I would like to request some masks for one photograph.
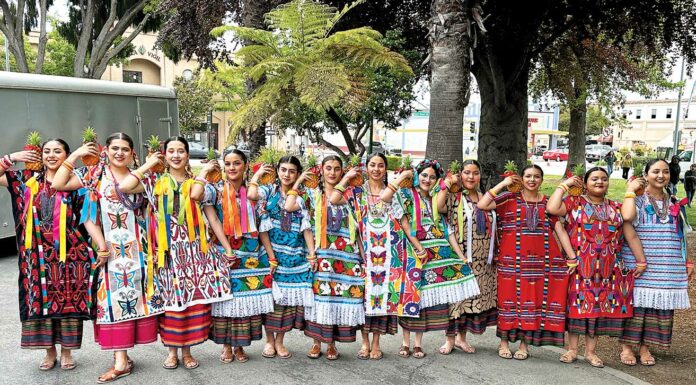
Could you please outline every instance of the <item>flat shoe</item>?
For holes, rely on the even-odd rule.
[[[622,364],[629,366],[636,366],[636,364],[637,364],[635,355],[633,353],[627,354],[626,354],[622,352],[620,355],[620,360]]]
[[[467,344],[468,345],[464,345],[456,344],[455,342],[454,348],[462,351],[465,353],[469,354],[473,354],[476,353],[476,349],[472,346]]]
[[[370,353],[369,349],[363,349],[365,348],[361,349],[360,349],[356,356],[357,356],[358,359],[363,360],[368,360],[370,357]]]
[[[196,359],[191,356],[183,356],[182,359],[185,368],[191,370],[196,368],[199,367],[199,363]]]
[[[499,346],[498,349],[498,356],[504,359],[512,359],[513,357],[512,353],[510,349],[502,346]]]
[[[267,358],[272,358],[276,357],[277,353],[275,349],[272,345],[267,343],[266,346],[262,352],[262,357]],[[272,353],[269,353],[270,349],[267,348],[269,347],[273,348],[273,349]]]
[[[173,370],[178,368],[179,362],[178,357],[174,356],[168,356],[165,360],[163,364],[163,368],[170,370]]]
[[[425,357],[426,355],[426,354],[422,349],[422,347],[414,347],[413,352],[413,357],[417,359],[421,359]]]
[[[243,348],[239,347],[235,347],[234,350],[234,355],[237,362],[242,363],[247,362],[249,359],[248,355],[244,352]]]
[[[70,361],[65,361],[64,363],[63,359],[61,359],[60,366],[62,370],[72,370],[76,368],[76,363],[72,359],[72,357]]]
[[[598,368],[604,368],[604,365],[601,359],[600,359],[596,356],[592,356],[594,357],[586,357],[583,359],[593,367]]]
[[[529,356],[529,355],[528,351],[519,350],[515,352],[515,353],[513,356],[514,359],[519,360],[526,360]]]
[[[577,353],[570,350],[568,350],[561,356],[559,360],[564,363],[568,364],[573,363],[577,361]]]
[[[646,366],[654,366],[656,363],[655,358],[649,353],[646,355],[640,355],[640,361],[641,365]],[[646,358],[645,359],[642,357],[646,356]]]
[[[381,351],[380,350],[376,356],[372,356],[371,354],[370,358],[372,360],[381,360],[383,357],[383,352]]]
[[[452,353],[454,348],[454,346],[447,347],[446,344],[445,344],[438,349],[438,352],[442,355],[448,355]]]
[[[231,350],[225,349],[224,349],[219,358],[220,362],[227,364],[228,364],[234,361],[234,355]]]
[[[411,354],[409,346],[402,345],[399,350],[398,355],[403,358],[408,358],[410,355]]]
[[[283,355],[283,354],[278,353],[277,356],[281,359],[287,359],[292,357],[292,353],[289,351],[287,351],[287,353]]]
[[[313,344],[310,350],[307,354],[307,356],[311,359],[318,359],[322,354],[320,345],[314,344]]]
[[[126,369],[122,371],[116,370],[115,367],[111,367],[107,372],[98,377],[97,382],[99,384],[109,383],[114,381],[122,377],[130,375],[132,371],[132,368],[126,367]]]
[[[336,345],[329,345],[326,352],[326,356],[327,360],[336,360],[339,358],[339,354],[335,346]]]
[[[39,369],[43,371],[47,371],[52,369],[56,366],[57,362],[57,359],[55,358],[51,361],[45,360],[41,362],[40,366],[39,364]]]

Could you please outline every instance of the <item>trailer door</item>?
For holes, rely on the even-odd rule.
[[[142,98],[138,98],[138,115],[137,119],[139,131],[139,137],[140,149],[139,153],[140,159],[144,160],[147,153],[147,148],[145,144],[148,137],[155,135],[159,136],[160,140],[164,141],[172,135],[171,130],[172,119],[170,112],[168,100],[164,99]]]

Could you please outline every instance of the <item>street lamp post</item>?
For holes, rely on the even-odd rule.
[[[681,113],[681,101],[683,94],[684,86],[681,84],[678,95],[677,108],[677,112],[674,130],[673,137],[673,151],[672,156],[677,155],[679,142],[679,124]],[[684,82],[685,70],[685,60],[686,59],[682,58],[680,78],[680,83]]]

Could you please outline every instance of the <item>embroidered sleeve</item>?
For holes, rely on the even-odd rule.
[[[403,208],[396,200],[392,200],[392,201],[389,205],[389,213],[391,217],[397,220],[399,220],[405,215],[404,212]]]
[[[267,185],[259,185],[257,189],[259,197],[259,200],[262,200],[267,201],[269,196],[272,194],[275,185],[271,184]]]
[[[140,182],[144,188],[144,192],[145,196],[150,203],[154,205],[156,204],[156,198],[154,194],[154,188],[157,181],[157,174],[153,173],[145,174],[145,178]]]
[[[514,202],[516,198],[515,194],[507,191],[502,193],[501,193],[495,197],[494,201],[496,202],[496,214],[502,217],[509,209],[510,202]]]
[[[220,187],[223,182],[221,182],[214,184],[209,183],[205,185],[204,190],[204,196],[201,205],[202,207],[207,206],[215,206],[218,202],[218,192]]]

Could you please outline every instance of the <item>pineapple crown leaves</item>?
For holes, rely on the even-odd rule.
[[[350,167],[357,167],[361,166],[362,160],[360,156],[361,155],[353,154],[355,155],[351,155],[348,161]]]
[[[314,155],[308,155],[305,159],[304,165],[307,170],[311,169],[318,166],[318,158]]]
[[[642,177],[644,174],[644,170],[646,163],[644,160],[641,160],[634,162],[634,165],[633,176],[638,177]]]
[[[155,150],[159,150],[162,144],[158,136],[154,135],[151,135],[147,140],[147,146],[150,150],[154,151]]]
[[[454,160],[449,164],[448,169],[451,173],[457,173],[460,171],[461,171],[462,166],[460,162],[456,160]]]
[[[400,167],[403,169],[408,169],[412,168],[412,159],[410,155],[407,155],[402,157]]]
[[[517,165],[514,161],[510,160],[506,161],[504,169],[506,173],[507,172],[518,173],[518,169]]]
[[[583,164],[576,164],[572,169],[572,173],[573,175],[582,177],[585,173],[585,165]]]
[[[275,166],[280,159],[284,156],[284,152],[273,148],[266,147],[261,150],[254,163],[264,163],[269,164]]]
[[[214,149],[213,148],[209,148],[206,155],[206,159],[209,160],[213,160],[217,159],[217,155]]]
[[[27,137],[27,143],[28,145],[40,147],[41,145],[41,141],[42,139],[38,131],[31,131]]]
[[[82,138],[83,142],[92,142],[96,141],[97,137],[94,127],[88,126],[82,131]]]

